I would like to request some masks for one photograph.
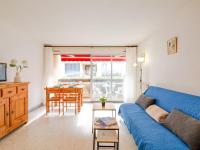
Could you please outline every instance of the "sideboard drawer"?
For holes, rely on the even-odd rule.
[[[28,89],[28,87],[26,86],[18,86],[17,89],[17,93],[20,94],[27,93]]]
[[[16,87],[12,87],[8,88],[2,89],[2,97],[6,98],[4,97],[10,97],[15,95],[16,93]]]

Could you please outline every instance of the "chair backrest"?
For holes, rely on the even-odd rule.
[[[51,93],[58,94],[60,93],[60,88],[48,88],[47,86],[46,91],[47,93]]]
[[[83,88],[76,88],[77,93],[82,94],[83,94]]]
[[[82,100],[83,94],[83,88],[76,88],[77,93],[80,100]]]
[[[77,93],[77,92],[76,88],[60,88],[60,92],[63,93]]]
[[[46,97],[48,98],[52,98],[53,97],[59,99],[60,99],[61,95],[60,94],[60,88],[54,88],[50,87],[50,88],[47,87],[45,88],[46,92]]]

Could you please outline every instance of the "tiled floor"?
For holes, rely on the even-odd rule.
[[[30,113],[29,116],[29,122],[25,125],[7,136],[0,141],[0,150],[92,150],[92,135],[91,130],[92,104],[84,104],[82,109],[80,113],[75,116],[73,111],[66,112],[64,116],[60,116],[56,113],[51,113],[47,116],[44,115],[45,111],[44,107]],[[132,137],[123,123],[119,121],[120,127],[120,150],[137,150],[137,148]],[[105,113],[100,112],[95,115],[99,116],[106,115],[106,116],[111,114]]]

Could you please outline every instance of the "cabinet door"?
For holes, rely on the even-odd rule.
[[[5,99],[0,98],[0,138],[3,134],[4,136],[4,134],[9,127],[9,99],[5,98]]]
[[[21,94],[10,98],[10,112],[11,116],[10,118],[10,122],[12,126],[15,125],[22,124],[20,123],[25,122],[27,121],[28,113],[28,106],[27,102],[28,103],[26,94]]]

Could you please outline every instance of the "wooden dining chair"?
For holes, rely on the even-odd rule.
[[[64,113],[64,108],[66,108],[66,111],[68,107],[75,107],[75,113],[76,115],[78,104],[79,106],[78,100],[78,96],[76,88],[61,88],[60,91],[62,96],[62,100],[63,106],[62,104],[63,108],[63,115]],[[74,104],[74,106],[72,105],[71,104]],[[70,105],[68,106],[69,103]]]
[[[83,104],[83,88],[76,88],[76,90],[78,94],[78,99],[80,102],[81,107]]]
[[[51,107],[53,112],[53,108],[56,106],[57,107],[58,105],[59,113],[60,115],[60,111],[61,97],[60,88],[50,88],[46,87],[46,113],[49,112],[50,107]]]

